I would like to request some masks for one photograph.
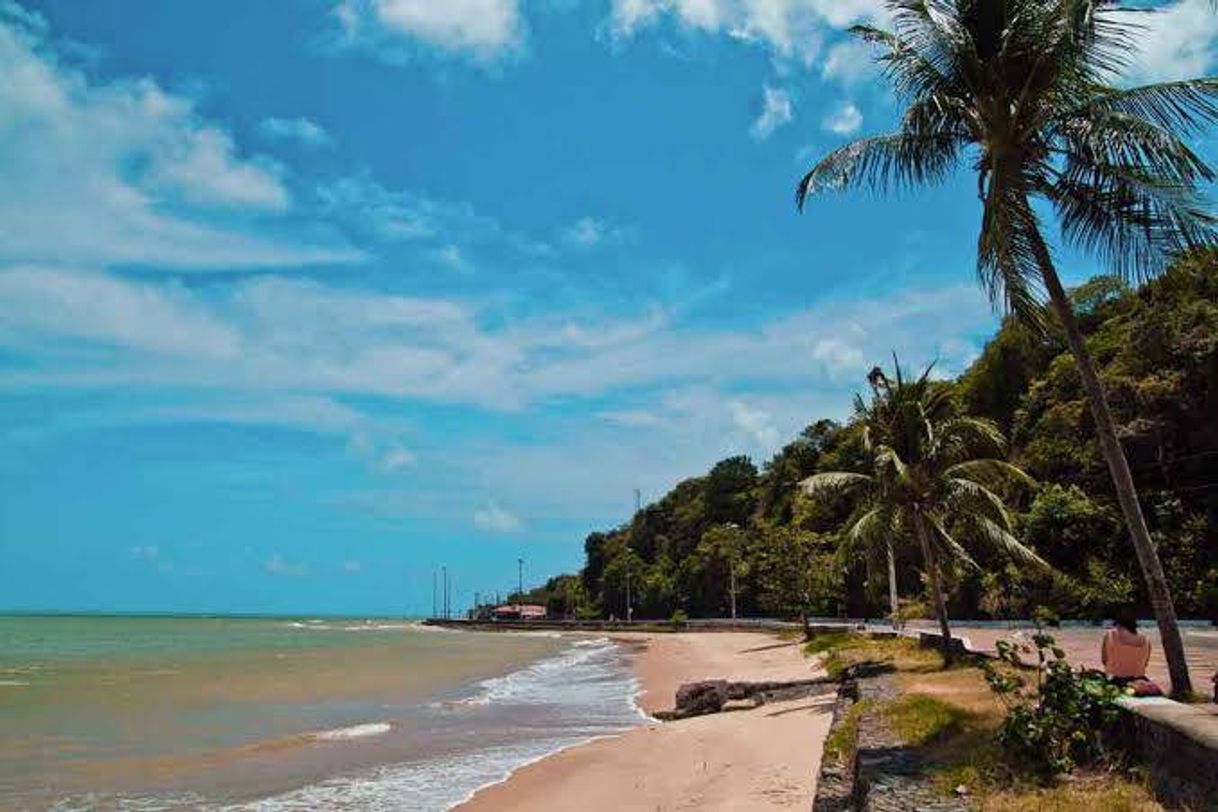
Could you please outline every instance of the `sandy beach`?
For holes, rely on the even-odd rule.
[[[809,807],[825,738],[831,719],[831,696],[797,700],[668,723],[654,723],[561,752],[516,771],[507,781],[484,789],[458,808],[464,812],[553,809],[606,810],[771,810]],[[678,685],[702,679],[757,680],[795,680],[817,676],[816,660],[804,657],[800,645],[760,633],[690,633],[686,634],[620,634],[613,638],[632,648],[631,658],[643,689],[639,704],[649,713],[672,707]]]

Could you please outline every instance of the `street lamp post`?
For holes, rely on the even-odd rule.
[[[633,610],[631,598],[631,573],[627,570],[626,577],[626,617],[627,623],[632,622],[632,616]]]
[[[517,610],[519,614],[521,610],[520,607],[523,600],[523,558],[518,558],[518,581],[517,604]]]

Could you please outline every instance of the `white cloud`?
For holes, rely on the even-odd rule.
[[[1179,0],[1162,7],[1153,13],[1127,13],[1108,11],[1113,15],[1143,29],[1134,35],[1139,49],[1131,58],[1131,69],[1125,78],[1139,82],[1169,81],[1210,75],[1218,61],[1218,16],[1209,0]]]
[[[473,524],[479,529],[489,532],[508,534],[517,533],[523,530],[523,523],[516,515],[491,501],[486,507],[476,510],[473,515]]]
[[[403,39],[425,44],[443,52],[466,55],[478,60],[490,60],[519,48],[525,35],[525,24],[517,0],[343,0],[335,6],[333,14],[348,42],[369,45],[375,48]],[[385,55],[397,59],[397,54],[391,50]]]
[[[233,361],[237,355],[239,338],[231,326],[216,318],[181,288],[147,282],[124,281],[104,275],[43,268],[18,267],[0,271],[0,335],[10,347],[38,341],[44,336],[61,339],[82,339],[113,348],[172,357]]]
[[[566,244],[581,248],[588,248],[622,239],[624,235],[623,231],[607,221],[589,216],[585,216],[576,221],[562,231],[561,238]]]
[[[296,141],[308,146],[317,147],[330,145],[332,140],[328,132],[315,122],[305,117],[287,118],[281,118],[272,117],[263,120],[260,124],[259,128],[264,137],[274,140],[281,140]]]
[[[841,103],[838,107],[823,119],[822,125],[825,130],[843,136],[855,133],[862,125],[863,117],[858,108],[850,100]]]
[[[792,102],[788,93],[784,89],[765,86],[763,108],[761,113],[751,126],[750,131],[753,138],[758,141],[767,139],[776,129],[791,121],[793,113]]]
[[[131,555],[137,559],[146,560],[153,560],[158,558],[160,553],[158,545],[152,544],[147,545],[141,545],[133,546],[130,550]]]
[[[773,450],[780,442],[782,435],[774,425],[770,414],[762,409],[752,407],[740,401],[730,401],[727,405],[729,413],[735,426],[743,431],[759,446],[766,450]]]
[[[417,460],[416,455],[408,449],[400,445],[395,445],[385,451],[380,460],[380,466],[382,470],[389,473],[396,472],[414,465]]]
[[[496,219],[480,214],[469,203],[437,200],[419,192],[388,189],[365,173],[343,177],[317,187],[315,193],[318,209],[322,215],[362,240],[391,244],[415,243],[430,248],[430,260],[459,271],[469,271],[473,267],[464,253],[464,248],[491,246],[528,257],[544,257],[553,254],[551,246],[527,238],[506,228]]]
[[[292,205],[281,167],[269,158],[242,156],[228,131],[201,118],[190,99],[164,91],[151,79],[123,79],[100,83],[60,61],[49,44],[45,23],[34,25],[0,7],[0,102],[0,177],[4,177],[4,193],[0,200],[0,261],[42,261],[97,264],[130,263],[174,268],[293,265],[358,259],[356,252],[261,236],[264,221]]]
[[[747,330],[680,328],[663,309],[639,317],[593,321],[553,315],[538,319],[507,318],[494,308],[445,299],[354,291],[317,282],[265,276],[238,280],[203,292],[167,284],[43,268],[0,269],[0,344],[38,363],[9,367],[0,374],[0,388],[80,387],[117,389],[154,386],[301,398],[302,419],[316,412],[338,427],[347,416],[329,402],[329,397],[370,396],[514,409],[560,397],[598,397],[621,390],[704,381],[784,385],[854,374],[898,345],[912,354],[936,354],[942,342],[988,325],[992,317],[980,294],[967,285],[851,302],[825,302]],[[874,324],[874,312],[886,313],[882,326]]]
[[[290,562],[286,560],[279,554],[274,554],[264,562],[263,568],[269,574],[274,576],[291,577],[302,577],[308,575],[309,569],[305,564]]]
[[[354,560],[343,561],[342,568],[343,572],[350,574],[354,574],[362,571],[362,563]]]
[[[740,40],[761,45],[778,58],[810,64],[819,51],[825,28],[842,28],[859,21],[884,19],[886,14],[883,0],[612,0],[609,26],[618,38],[628,37],[669,17],[684,28],[705,33],[721,33]]]
[[[836,43],[829,48],[821,70],[822,79],[839,81],[844,86],[850,87],[878,76],[879,70],[874,49],[865,43],[852,39]]]

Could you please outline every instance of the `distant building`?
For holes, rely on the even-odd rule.
[[[491,617],[495,620],[544,620],[547,616],[547,611],[545,606],[537,604],[506,604],[498,606],[491,610]]]

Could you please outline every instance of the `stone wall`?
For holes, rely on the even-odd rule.
[[[1186,705],[1164,698],[1127,698],[1119,701],[1125,711],[1115,733],[1116,742],[1134,761],[1147,769],[1154,795],[1166,805],[1197,810],[1218,810],[1218,716],[1211,707]]]

